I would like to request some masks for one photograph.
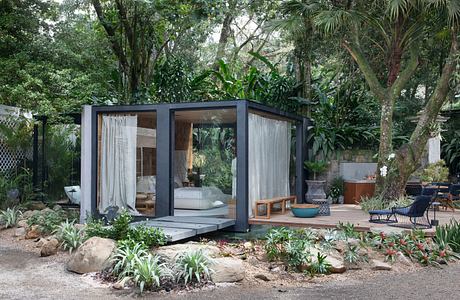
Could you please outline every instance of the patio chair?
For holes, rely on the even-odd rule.
[[[421,195],[423,188],[424,187],[420,184],[407,184],[405,188],[405,192],[407,196],[411,197],[415,197],[416,196]]]
[[[440,203],[445,205],[444,206],[444,207],[446,211],[449,206],[454,212],[455,210],[455,202],[456,202],[460,201],[460,184],[453,184],[451,185],[450,185],[448,193],[444,197],[440,199]]]
[[[428,214],[428,210],[433,200],[433,196],[427,195],[421,195],[416,197],[414,202],[410,205],[405,207],[401,207],[393,208],[392,211],[395,215],[396,223],[390,225],[392,226],[410,228],[414,229],[417,228],[431,228],[430,220]]]
[[[396,215],[394,213],[392,209],[384,209],[380,210],[370,210],[368,211],[369,215],[369,222],[372,223],[385,224],[396,223],[397,221]]]

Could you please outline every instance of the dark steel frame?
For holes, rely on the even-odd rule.
[[[92,106],[91,114],[92,130],[91,146],[92,156],[91,168],[92,177],[91,196],[91,210],[94,215],[98,216],[97,203],[97,171],[98,145],[97,138],[98,134],[97,115],[103,113],[125,113],[156,112],[157,124],[157,169],[162,171],[157,173],[157,184],[155,217],[174,215],[173,198],[174,188],[173,159],[171,155],[172,151],[175,147],[174,142],[174,115],[174,111],[197,110],[236,109],[237,163],[237,188],[236,223],[232,230],[239,232],[245,232],[249,230],[248,199],[248,117],[249,111],[253,110],[284,118],[295,123],[296,127],[296,195],[299,203],[303,202],[306,189],[304,182],[307,174],[302,164],[307,157],[306,137],[308,128],[312,123],[310,119],[286,112],[247,100],[228,100],[230,101],[176,103],[132,105],[114,106]]]

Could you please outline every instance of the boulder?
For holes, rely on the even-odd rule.
[[[214,272],[210,275],[213,282],[217,283],[230,282],[237,282],[243,280],[245,276],[245,269],[243,264],[241,260],[229,257],[218,258],[214,259],[211,268]]]
[[[20,228],[16,228],[14,234],[15,237],[21,237],[25,235],[26,233],[26,229],[22,227],[18,227]]]
[[[41,236],[41,231],[39,225],[32,225],[27,231],[26,235],[25,236],[26,239],[35,239]]]
[[[401,252],[398,252],[396,255],[396,260],[400,263],[406,266],[411,266],[412,264],[411,260]]]
[[[43,202],[37,201],[33,201],[28,204],[28,208],[31,210],[41,210],[46,208],[46,206]]]
[[[44,244],[44,243],[48,241],[49,240],[45,238],[41,238],[36,242],[35,246],[38,248],[41,248]]]
[[[392,269],[392,266],[387,263],[383,262],[379,260],[374,259],[372,260],[371,261],[372,269],[375,270],[384,270],[388,271]]]
[[[343,260],[338,254],[334,256],[330,254],[334,254],[332,253],[328,253],[326,257],[326,262],[330,264],[331,266],[331,270],[330,268],[331,273],[342,273],[346,271],[346,267]],[[309,252],[312,254],[312,258],[315,262],[317,260],[317,256],[319,252],[320,253],[318,249],[314,248],[310,248]],[[321,254],[325,255],[322,253],[321,253]]]
[[[216,246],[209,245],[205,244],[201,244],[194,242],[189,242],[184,244],[178,244],[163,246],[156,250],[157,254],[166,258],[171,261],[177,256],[185,252],[201,250],[206,255],[212,258],[220,256],[220,249]]]
[[[26,229],[29,227],[27,221],[28,220],[20,220],[19,222],[18,220],[17,227],[18,227]]]
[[[53,206],[53,210],[56,211],[58,211],[62,209],[63,208],[59,205],[57,204]]]
[[[35,211],[33,210],[29,210],[25,211],[22,215],[22,218],[25,220],[31,217],[35,214]]]
[[[110,258],[113,252],[116,248],[116,244],[114,240],[104,238],[96,237],[92,237],[83,243],[75,252],[68,261],[66,266],[67,270],[80,274],[92,272],[98,272],[110,266]]]
[[[257,274],[253,276],[257,279],[259,279],[267,282],[271,280],[265,275],[263,274]]]
[[[58,250],[59,246],[59,242],[57,239],[53,238],[49,240],[47,240],[45,241],[42,246],[40,252],[40,256],[44,257],[56,254]]]

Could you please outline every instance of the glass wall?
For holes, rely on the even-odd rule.
[[[156,112],[137,112],[135,113],[104,113],[98,115],[98,178],[97,205],[99,213],[104,214],[108,213],[111,208],[126,209],[134,215],[155,216],[156,190]]]
[[[179,216],[201,216],[235,218],[236,200],[236,109],[220,109],[212,110],[176,111],[174,115],[175,125],[174,141],[175,145],[173,157],[174,186],[174,215]]]

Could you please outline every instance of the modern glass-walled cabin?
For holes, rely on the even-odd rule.
[[[306,131],[311,121],[305,118],[246,100],[229,101],[119,106],[85,106],[82,115],[82,158],[81,183],[82,195],[81,208],[82,216],[106,214],[109,207],[114,206],[127,209],[136,217],[149,219],[166,216],[190,216],[235,219],[234,231],[245,231],[249,229],[248,220],[254,210],[253,203],[257,200],[292,195],[297,195],[298,202],[302,202],[305,191],[303,162],[306,158]]]

